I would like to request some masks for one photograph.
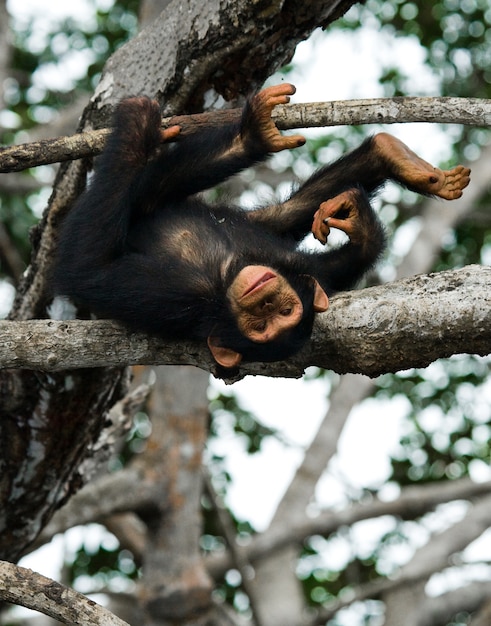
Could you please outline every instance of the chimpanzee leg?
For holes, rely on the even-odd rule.
[[[284,203],[260,209],[249,214],[251,219],[281,234],[288,233],[299,239],[305,236],[311,229],[313,217],[322,202],[337,195],[350,188],[362,188],[369,194],[373,193],[387,178],[387,169],[382,161],[374,157],[374,138],[368,138],[357,148],[333,163],[323,167],[316,172]]]
[[[381,133],[366,140],[356,149],[335,162],[320,169],[299,188],[285,203],[261,209],[250,214],[251,219],[279,233],[290,233],[299,239],[310,231],[313,217],[322,202],[334,197],[350,188],[363,188],[369,197],[388,179],[392,179],[409,188],[424,194],[433,194],[448,199],[458,198],[469,181],[469,169],[460,166],[448,171],[439,170],[421,159],[399,140],[385,133]]]

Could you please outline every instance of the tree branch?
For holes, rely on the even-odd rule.
[[[326,537],[335,532],[341,527],[349,527],[360,521],[386,516],[393,516],[406,520],[415,520],[441,504],[461,499],[471,501],[484,497],[488,498],[491,491],[491,482],[476,483],[466,478],[458,480],[425,485],[415,485],[404,488],[396,500],[384,502],[375,497],[371,502],[356,503],[343,511],[325,511],[315,518],[310,518],[304,515],[302,519],[277,532],[269,530],[254,537],[246,550],[247,558],[254,565],[285,547],[294,544],[301,545],[308,536],[317,535]],[[233,564],[229,554],[211,554],[207,559],[207,568],[214,578],[222,576]]]
[[[255,626],[262,626],[262,622],[257,605],[255,588],[252,582],[254,575],[254,570],[247,556],[247,552],[245,547],[239,545],[236,538],[236,529],[231,514],[225,507],[214,487],[211,478],[207,472],[204,472],[205,485],[211,500],[215,512],[217,516],[219,526],[227,545],[228,551],[232,558],[233,565],[237,568],[241,576],[241,583],[244,591],[248,596],[252,613],[252,624]]]
[[[340,294],[332,299],[330,308],[325,314],[318,315],[310,343],[299,354],[285,362],[244,364],[240,375],[265,373],[275,376],[300,377],[306,367],[314,365],[341,373],[358,372],[372,376],[414,367],[424,367],[435,360],[461,353],[489,354],[491,350],[491,267],[473,265],[460,269],[409,278],[385,285]],[[205,346],[190,342],[172,342],[129,331],[118,324],[109,320],[87,321],[57,321],[0,321],[0,368],[22,368],[49,371],[95,367],[107,367],[134,364],[156,364],[194,365],[210,371],[214,369],[211,357]]]
[[[429,578],[435,571],[439,571],[450,565],[450,556],[463,550],[489,528],[491,520],[491,495],[487,495],[473,503],[469,508],[464,518],[443,531],[433,535],[430,541],[416,550],[410,561],[400,568],[398,576],[408,581],[414,581]]]
[[[491,102],[483,99],[447,97],[396,97],[379,99],[338,101],[276,106],[272,117],[280,130],[331,126],[412,122],[453,123],[477,126],[491,126]],[[98,154],[102,151],[110,129],[99,129],[65,137],[8,147],[0,148],[0,172],[4,173],[17,171],[41,165],[89,157]],[[181,126],[181,135],[194,133],[202,126],[222,125],[228,121],[238,119],[241,113],[241,108],[219,111],[213,111],[200,114],[169,117],[162,119],[162,125],[166,127],[176,124]]]
[[[66,624],[84,626],[88,624],[110,626],[127,626],[129,625],[109,611],[83,595],[55,581],[40,575],[28,569],[0,560],[0,599],[4,601],[14,603],[40,612]]]
[[[68,503],[56,512],[51,520],[44,528],[33,544],[29,546],[28,553],[50,541],[54,535],[64,532],[74,526],[86,524],[93,522],[100,522],[102,518],[116,513],[136,511],[154,506],[157,501],[162,501],[162,494],[155,487],[151,481],[146,481],[140,470],[132,468],[109,474],[85,486],[70,499]]]
[[[419,619],[418,626],[439,626],[447,625],[457,613],[464,611],[471,613],[477,611],[487,602],[491,599],[491,589],[488,581],[482,582],[476,581],[435,597],[426,597],[423,601],[419,615]],[[487,617],[486,621],[481,622],[482,626],[491,624],[491,615],[488,608]],[[467,622],[472,626],[477,626],[479,622]]]

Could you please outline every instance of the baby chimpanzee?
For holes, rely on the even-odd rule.
[[[172,339],[206,339],[216,363],[230,371],[242,361],[280,361],[298,350],[310,335],[315,313],[328,309],[328,295],[352,287],[375,262],[384,248],[384,231],[368,201],[388,178],[413,190],[450,200],[461,196],[469,181],[469,170],[461,166],[445,171],[432,167],[394,137],[384,133],[372,137],[348,155],[316,172],[285,202],[251,211],[225,205],[209,205],[196,194],[265,159],[270,153],[298,147],[306,141],[301,135],[281,136],[270,116],[275,105],[286,103],[295,91],[293,85],[283,84],[265,89],[248,100],[240,121],[198,131],[190,136],[180,138],[177,125],[162,131],[158,103],[144,97],[122,100],[116,112],[114,130],[96,168],[94,179],[67,218],[62,230],[54,274],[55,293],[69,296],[98,315],[116,318],[130,327]],[[346,232],[350,240],[338,248],[324,252],[299,250],[298,243],[311,231],[324,245],[332,227]]]

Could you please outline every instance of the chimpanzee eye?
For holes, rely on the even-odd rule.
[[[281,310],[280,311],[280,315],[284,316],[288,316],[291,315],[292,311],[292,307],[287,307],[289,308],[285,308]]]
[[[262,332],[266,330],[267,324],[267,322],[266,321],[263,321],[259,322],[254,325],[254,331],[258,332]]]

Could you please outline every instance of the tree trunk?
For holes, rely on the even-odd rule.
[[[209,376],[204,372],[192,367],[160,367],[155,370],[156,380],[149,407],[152,418],[152,433],[145,452],[138,460],[137,465],[162,493],[161,506],[141,513],[148,528],[148,542],[143,557],[143,578],[140,597],[146,616],[145,624],[163,626],[178,623],[198,626],[207,623],[210,614],[212,585],[204,566],[199,546],[201,533],[202,453],[207,439],[208,411],[207,389]]]

